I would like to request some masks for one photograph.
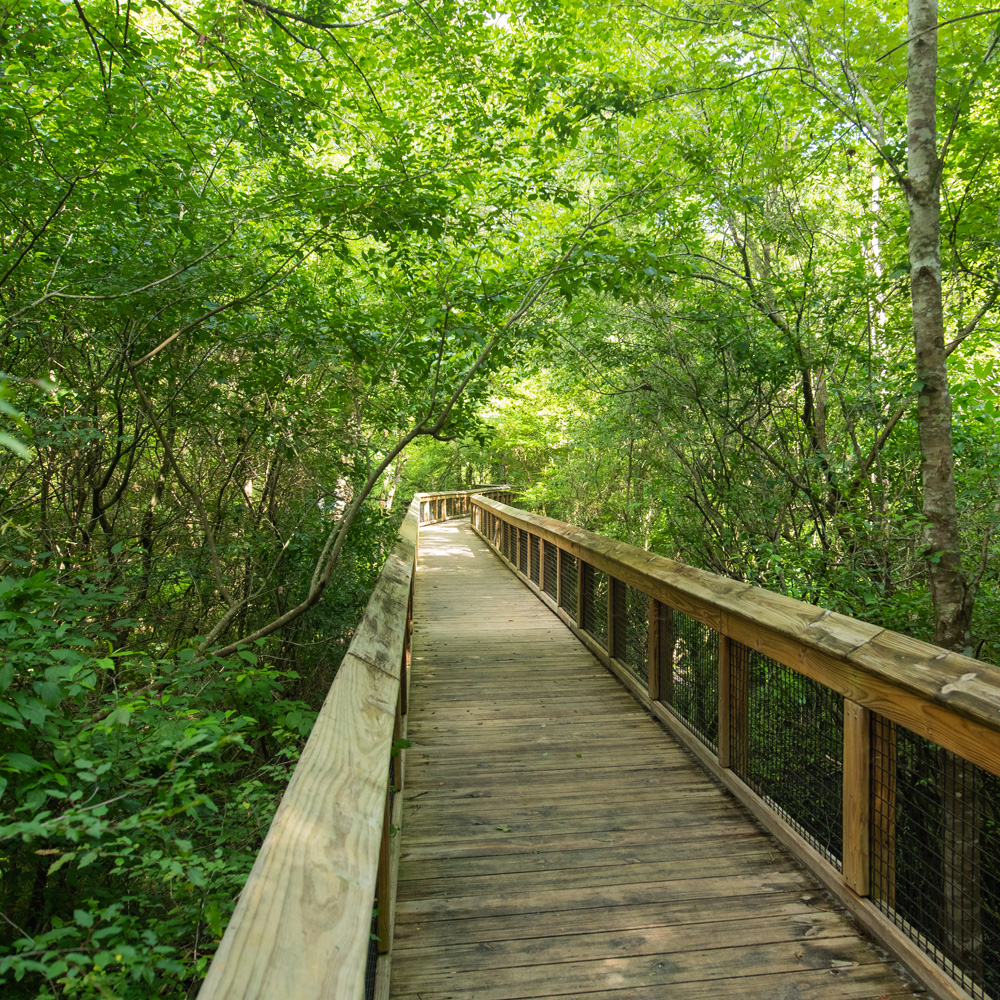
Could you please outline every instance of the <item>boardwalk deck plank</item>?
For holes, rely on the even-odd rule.
[[[747,996],[853,1000],[915,996],[917,992],[783,852],[713,783],[536,597],[516,580],[462,521],[422,529],[414,609],[413,661],[402,843],[391,990],[392,1000],[536,1000],[543,997],[585,997],[589,1000],[703,1000]]]

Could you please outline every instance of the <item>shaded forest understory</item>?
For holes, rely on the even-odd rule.
[[[259,0],[0,1],[0,986],[8,997],[193,997],[413,491],[501,480],[523,486],[522,505],[691,563],[997,662],[1000,658],[998,273],[997,16],[929,2],[808,6],[789,0],[596,5],[582,0],[517,0],[501,9],[447,1],[271,6]]]

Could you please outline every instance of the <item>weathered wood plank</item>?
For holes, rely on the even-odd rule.
[[[505,968],[501,976],[493,969],[457,971],[446,977],[435,974],[420,976],[418,963],[398,963],[396,970],[400,991],[418,992],[425,1000],[454,995],[455,989],[473,992],[477,1000],[525,1000],[567,992],[568,977],[582,997],[594,989],[613,985],[618,991],[656,984],[671,993],[680,984],[693,982],[704,983],[730,978],[734,969],[739,969],[746,985],[760,975],[782,971],[792,975],[808,969],[841,970],[845,971],[865,965],[885,966],[876,953],[854,935],[743,946],[717,947],[664,954],[645,954],[624,958],[579,959],[571,963],[570,977],[565,962]],[[831,989],[827,996],[837,997],[837,975],[830,975]]]
[[[433,914],[414,917],[398,924],[394,946],[397,951],[450,947],[456,943],[482,943],[513,940],[517,941],[601,931],[608,933],[675,925],[696,926],[733,918],[750,919],[764,915],[796,921],[815,912],[817,907],[825,905],[822,893],[811,894],[794,889],[783,892],[768,890],[763,895],[725,896],[596,907],[563,911],[546,911],[502,917],[465,918],[457,920],[437,917]]]
[[[846,884],[861,897],[869,894],[871,826],[871,763],[870,714],[868,710],[848,700],[844,706],[843,797],[843,871]]]

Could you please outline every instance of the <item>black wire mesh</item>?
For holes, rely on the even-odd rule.
[[[379,954],[377,934],[377,912],[373,912],[370,930],[365,975],[365,1000],[375,1000],[377,965]]]
[[[540,583],[540,541],[539,537],[533,534],[529,534],[530,568],[530,580],[536,584]]]
[[[516,529],[518,533],[518,566],[522,574],[527,575],[528,571],[528,532],[524,529]]]
[[[598,570],[586,563],[581,563],[582,568],[584,589],[583,618],[582,626],[602,647],[607,648],[608,577],[605,572]]]
[[[904,728],[872,714],[872,812],[871,895],[876,904],[974,997],[1000,997],[1000,779]]]
[[[731,644],[731,757],[733,770],[814,845],[824,851],[839,868],[842,861],[843,755],[843,699],[838,693],[733,640]]]
[[[544,591],[554,598],[557,596],[557,561],[558,551],[555,545],[549,542],[545,542],[543,550],[544,570]]]
[[[579,560],[563,550],[560,562],[560,606],[575,620],[577,616],[577,608],[579,573]]]
[[[672,616],[672,660],[672,698],[669,706],[674,713],[705,744],[717,751],[718,744],[718,632],[675,610]]]
[[[630,672],[648,685],[648,613],[649,599],[647,595],[633,587],[622,585],[620,589],[624,594],[622,641],[623,647],[621,660]]]

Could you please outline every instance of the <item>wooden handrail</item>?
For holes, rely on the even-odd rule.
[[[388,808],[391,779],[400,788],[403,774],[399,760],[391,766],[393,741],[403,735],[411,600],[419,519],[419,494],[412,502],[344,660],[340,666],[253,867],[200,992],[198,1000],[320,1000],[359,1000],[364,994],[377,881],[383,888],[379,902],[380,952],[388,949],[393,902],[388,869],[391,853]]]
[[[478,495],[510,503],[514,496],[515,488],[505,484],[482,486],[459,490],[420,493],[419,516],[421,525],[436,523],[456,517],[469,517],[471,496]]]
[[[548,604],[645,707],[658,717],[747,808],[829,887],[868,931],[894,952],[940,998],[984,996],[983,961],[974,956],[968,962],[966,944],[983,947],[979,893],[986,872],[979,869],[979,833],[968,825],[979,808],[972,800],[989,775],[1000,775],[1000,668],[830,611],[703,571],[555,520],[477,496],[472,502],[472,525],[509,567]],[[748,713],[749,657],[759,655],[817,684],[815,691],[843,696],[840,817],[832,816],[839,843],[839,859],[777,802],[750,786],[753,764]],[[897,907],[897,738],[910,740],[906,729],[940,748],[942,777],[930,792],[930,810],[940,809],[944,854],[938,859],[951,880],[951,904],[970,908],[950,917],[942,935],[952,944],[936,945]],[[676,648],[675,618],[680,613],[718,634],[713,683],[717,683],[717,731],[709,737],[674,707]],[[608,575],[602,594],[607,619],[596,613],[595,572]],[[645,627],[637,633],[636,611],[644,602]],[[629,620],[626,588],[633,588],[633,620]],[[567,567],[570,592],[563,590]],[[965,761],[982,768],[978,776]]]

